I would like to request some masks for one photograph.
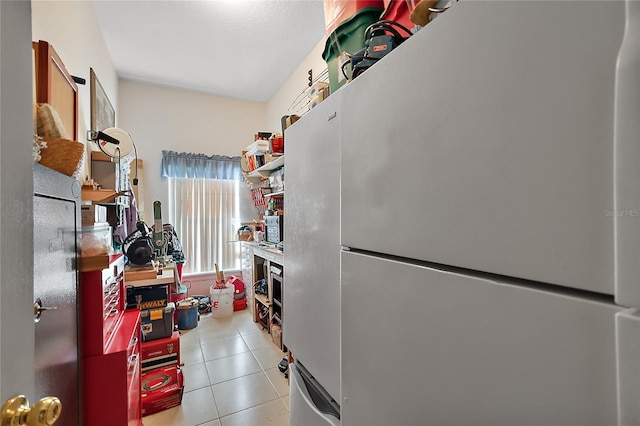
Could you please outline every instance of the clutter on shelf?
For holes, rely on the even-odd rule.
[[[282,211],[284,206],[283,200],[284,188],[284,138],[280,133],[273,134],[269,132],[259,132],[254,135],[254,143],[247,147],[242,153],[242,166],[245,186],[250,189],[253,203],[259,215],[272,214],[278,210]],[[251,239],[252,233],[247,233],[248,229],[241,229],[238,234],[239,240],[247,241]],[[252,228],[251,232],[256,231]]]
[[[267,171],[277,167],[275,163],[280,157],[284,155],[284,140],[281,134],[274,134],[267,132],[259,132],[254,135],[254,142],[245,149],[242,153],[241,163],[243,171],[248,174],[253,174],[257,177],[262,176],[261,171]]]

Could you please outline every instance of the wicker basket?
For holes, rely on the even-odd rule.
[[[69,176],[73,176],[82,169],[84,157],[84,145],[80,142],[67,139],[45,137],[44,140],[47,144],[46,148],[42,149],[41,154],[40,164],[47,167]]]
[[[62,121],[57,112],[51,105],[45,103],[37,104],[37,134],[42,137],[60,138],[67,139],[68,135],[63,125]]]

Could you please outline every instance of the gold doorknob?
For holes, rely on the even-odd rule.
[[[62,410],[62,405],[59,399],[55,397],[46,397],[39,400],[31,408],[26,397],[21,394],[8,400],[3,404],[0,414],[0,426],[17,426],[21,425],[32,426],[49,426],[54,424],[58,419]]]

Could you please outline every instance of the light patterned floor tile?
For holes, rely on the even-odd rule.
[[[181,346],[194,346],[200,344],[199,336],[198,332],[196,327],[196,329],[186,330],[180,331],[180,342]]]
[[[242,337],[249,348],[252,351],[256,349],[269,347],[274,346],[270,333],[269,335],[266,331],[261,331],[257,329],[253,333],[249,334],[243,334]]]
[[[255,406],[221,418],[222,426],[237,426],[262,425],[285,426],[289,425],[289,413],[283,402],[279,399]]]
[[[204,357],[202,352],[201,345],[191,346],[184,346],[181,341],[180,350],[180,360],[183,365],[190,365],[204,362]]]
[[[210,383],[214,384],[229,380],[235,379],[244,376],[261,371],[261,368],[250,351],[236,355],[206,362],[206,367],[209,377]]]
[[[273,400],[279,400],[278,394],[264,372],[260,372],[232,380],[213,385],[212,387],[218,408],[218,411],[221,417]]]
[[[270,347],[259,348],[252,351],[252,352],[263,370],[267,370],[276,367],[286,354],[284,353],[274,345],[268,346]]]
[[[211,387],[204,388],[184,393],[181,405],[143,418],[144,426],[196,426],[219,418]]]
[[[183,366],[182,369],[184,380],[184,391],[187,392],[197,389],[210,386],[209,377],[204,362],[201,363]]]
[[[205,343],[210,342],[223,338],[238,336],[240,335],[236,328],[235,328],[231,322],[226,323],[214,322],[210,322],[202,326],[198,331],[199,337],[201,343]]]
[[[204,356],[205,361],[208,361],[221,358],[246,352],[249,352],[249,348],[241,336],[238,335],[233,337],[223,338],[210,342],[205,342],[200,345]]]
[[[289,395],[289,384],[283,373],[276,367],[276,368],[265,370],[265,373],[272,383],[274,387],[278,393],[281,397]]]

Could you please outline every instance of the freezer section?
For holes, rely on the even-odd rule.
[[[344,109],[342,125],[342,245],[521,278],[613,294],[614,269],[613,128],[616,60],[624,29],[624,2],[528,1],[469,1],[457,3],[343,89]]]
[[[573,295],[526,287],[487,277],[477,277],[351,252],[342,252],[342,392],[341,417],[343,425],[541,425],[617,425],[615,315],[623,309],[613,304],[611,297],[597,297],[585,292],[577,292]]]
[[[640,406],[637,401],[640,401],[640,338],[640,316],[638,311],[630,310],[616,313],[616,336],[618,363],[618,393],[619,397],[618,410],[619,425],[640,425]]]
[[[336,426],[340,425],[339,407],[313,377],[309,375],[305,369],[297,363],[290,365],[291,376],[290,383],[290,426]]]

